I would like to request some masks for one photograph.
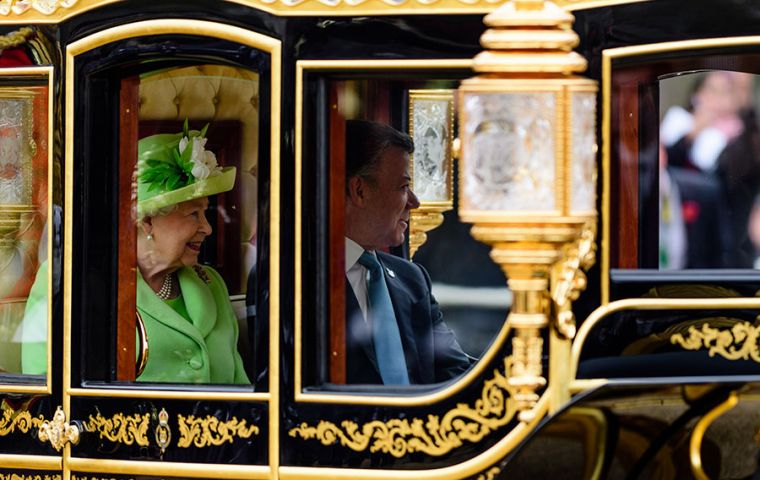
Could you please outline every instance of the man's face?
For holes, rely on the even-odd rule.
[[[390,147],[384,151],[380,158],[377,170],[373,172],[366,188],[366,201],[362,219],[370,233],[368,242],[372,242],[371,247],[375,249],[400,245],[404,240],[404,232],[408,227],[410,210],[419,207],[419,201],[410,188],[410,178],[408,170],[408,154],[398,147]]]

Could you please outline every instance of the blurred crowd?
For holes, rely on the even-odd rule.
[[[688,107],[674,106],[667,110],[660,125],[660,186],[659,265],[661,269],[706,268],[760,268],[760,134],[755,103],[755,75],[741,72],[712,71],[699,74],[692,89]]]

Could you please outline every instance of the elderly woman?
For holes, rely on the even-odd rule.
[[[205,214],[209,196],[231,190],[235,180],[235,167],[218,167],[214,154],[205,149],[205,131],[188,131],[186,122],[183,133],[155,135],[141,139],[138,146],[138,175],[137,308],[146,331],[149,350],[148,360],[137,381],[192,383],[249,384],[237,347],[238,325],[225,285],[219,274],[212,268],[198,265],[198,256],[204,239],[213,232]]]

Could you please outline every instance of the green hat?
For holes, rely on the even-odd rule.
[[[197,198],[204,197],[228,191],[233,188],[236,174],[235,167],[220,168],[217,164],[215,154],[205,149],[207,125],[202,131],[188,130],[186,120],[183,132],[175,134],[157,134],[138,140],[138,218],[153,215],[161,208]]]

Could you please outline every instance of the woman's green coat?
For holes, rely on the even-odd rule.
[[[187,311],[193,322],[189,322],[158,297],[138,272],[137,297],[137,308],[144,322],[147,334],[149,351],[147,365],[137,381],[183,383],[250,384],[244,369],[242,361],[237,349],[238,333],[238,324],[223,280],[213,268],[196,266],[201,276],[192,268],[184,267],[177,271],[177,276]]]

